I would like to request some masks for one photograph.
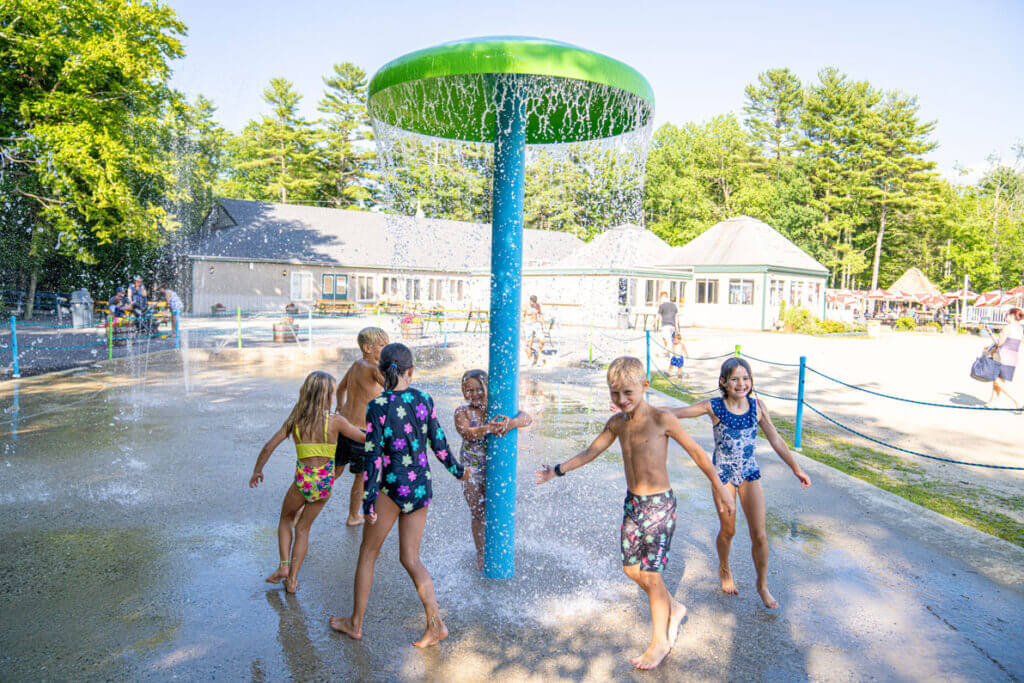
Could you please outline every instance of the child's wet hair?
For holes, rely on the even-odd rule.
[[[750,392],[754,392],[754,383],[752,371],[750,365],[745,359],[734,357],[726,360],[721,367],[719,381],[719,389],[723,397],[727,397],[726,384],[731,375],[736,368],[741,367],[747,371],[751,381],[751,387]]]
[[[479,381],[486,395],[488,388],[488,376],[485,370],[479,369],[471,369],[464,373],[461,380],[461,385],[463,388],[468,380],[475,380]]]
[[[646,379],[646,372],[643,364],[638,358],[627,356],[623,356],[613,360],[608,369],[607,374],[607,383],[610,388],[621,387],[633,384],[642,384]]]
[[[382,349],[378,366],[385,379],[385,390],[391,391],[397,384],[400,376],[409,369],[413,367],[413,357],[409,348],[403,344],[397,342],[388,344]]]
[[[359,331],[357,338],[357,344],[360,350],[365,350],[377,344],[385,345],[389,343],[389,337],[383,329],[376,327],[366,327]]]
[[[297,429],[300,433],[304,432],[308,434],[323,417],[324,411],[329,411],[334,393],[335,383],[334,377],[325,371],[314,371],[307,376],[300,389],[299,397],[285,423],[285,429],[290,435]]]

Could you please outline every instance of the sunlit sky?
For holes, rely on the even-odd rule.
[[[767,68],[787,66],[807,83],[821,68],[832,65],[879,88],[901,90],[919,97],[922,117],[939,121],[934,136],[941,146],[931,155],[942,172],[952,178],[956,166],[978,169],[992,152],[1011,159],[1010,145],[1024,137],[1024,2],[1018,0],[903,1],[899,0],[844,2],[815,0],[687,2],[522,0],[496,3],[437,0],[433,2],[295,0],[291,2],[207,0],[170,0],[169,4],[190,29],[185,39],[186,57],[175,64],[174,85],[191,96],[202,93],[214,101],[220,123],[235,131],[268,110],[260,95],[271,77],[284,76],[303,94],[302,111],[312,118],[322,90],[322,79],[336,62],[352,61],[372,75],[383,63],[408,52],[458,38],[489,35],[530,35],[561,40],[613,56],[637,68],[652,83],[656,98],[656,123],[703,121],[721,113],[742,111],[744,86]]]

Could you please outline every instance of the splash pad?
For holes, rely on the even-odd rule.
[[[389,158],[394,129],[422,136],[493,145],[488,418],[518,414],[521,287],[522,280],[525,177],[527,145],[552,145],[618,138],[639,131],[648,131],[653,117],[654,96],[650,85],[637,70],[609,57],[560,42],[523,37],[492,37],[455,41],[408,54],[384,65],[370,81],[367,104],[383,160]],[[515,506],[518,436],[514,430],[502,438],[488,436],[485,561],[484,575],[489,578],[510,578],[514,571]]]

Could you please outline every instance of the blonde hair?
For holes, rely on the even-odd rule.
[[[615,358],[609,366],[607,373],[607,383],[610,388],[621,387],[632,384],[642,384],[646,379],[646,372],[643,364],[638,358],[627,356]]]
[[[335,388],[335,381],[333,376],[323,371],[314,371],[307,376],[300,390],[298,399],[291,411],[284,425],[285,431],[294,436],[294,431],[310,434],[318,424],[325,419],[325,412],[329,412]]]
[[[389,342],[389,337],[383,329],[376,327],[368,327],[361,329],[357,336],[357,344],[362,351],[376,344],[387,345]]]

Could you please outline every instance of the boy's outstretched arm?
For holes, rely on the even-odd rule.
[[[684,407],[672,408],[667,409],[673,416],[679,419],[694,418],[711,414],[710,400],[703,400],[701,402]]]
[[[666,430],[668,435],[683,447],[694,462],[710,481],[714,492],[714,497],[720,513],[732,513],[735,505],[725,492],[711,459],[704,450],[682,427],[678,420],[670,413],[666,418]]]
[[[605,428],[595,439],[590,446],[573,457],[558,466],[544,465],[535,472],[535,480],[538,485],[545,483],[558,475],[554,467],[558,467],[562,474],[586,465],[611,446],[616,439],[616,435],[610,428],[611,421],[619,417],[614,415],[606,424]]]
[[[771,420],[768,410],[763,402],[758,400],[757,404],[758,412],[758,421],[769,443],[782,460],[788,465],[801,483],[802,488],[808,488],[811,483],[809,477],[796,462],[786,443],[779,434]]]
[[[358,443],[365,443],[366,437],[366,432],[354,425],[347,419],[338,413],[331,416],[332,424],[338,434]]]
[[[262,470],[274,450],[284,441],[289,437],[284,425],[265,443],[260,452],[257,459],[252,476],[249,482],[250,488],[255,488],[262,482],[263,478]]]

